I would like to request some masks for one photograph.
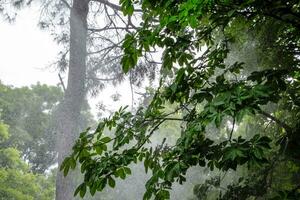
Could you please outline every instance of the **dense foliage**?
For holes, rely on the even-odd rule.
[[[7,125],[0,121],[0,183],[0,199],[11,200],[50,200],[54,198],[54,185],[55,179],[54,174],[50,173],[46,176],[32,173],[27,163],[22,160],[20,151],[14,147],[9,147],[5,148],[2,144],[8,140],[10,136],[9,131],[8,125]]]
[[[219,194],[219,199],[246,199],[251,196],[278,199],[299,199],[299,177],[289,188],[275,187],[272,179],[277,169],[273,166],[287,163],[284,167],[288,168],[288,161],[292,162],[289,167],[297,169],[299,162],[299,113],[300,91],[299,53],[300,5],[298,1],[258,1],[254,0],[242,1],[226,0],[218,1],[210,0],[204,1],[196,0],[174,1],[144,1],[136,3],[130,0],[121,0],[121,5],[125,15],[131,15],[134,11],[134,7],[141,7],[143,14],[142,27],[132,34],[127,35],[123,43],[124,55],[122,61],[123,70],[127,72],[136,66],[139,57],[155,48],[163,48],[162,69],[170,71],[162,76],[159,87],[148,107],[143,107],[132,113],[122,108],[111,117],[100,122],[96,129],[83,132],[73,148],[73,153],[65,159],[61,168],[66,175],[70,168],[74,169],[78,160],[81,165],[81,170],[85,175],[84,182],[74,191],[83,197],[88,187],[92,196],[97,190],[101,191],[107,185],[115,187],[115,178],[125,179],[131,172],[129,164],[143,160],[146,172],[150,169],[153,174],[146,184],[144,199],[170,199],[169,191],[175,181],[181,183],[186,181],[185,175],[190,167],[198,165],[224,171],[236,170],[240,166],[247,166],[250,176],[229,185],[226,190]],[[155,147],[146,145],[163,123],[174,120],[181,122],[181,134],[174,146],[163,143]],[[255,49],[259,55],[254,71],[244,59],[233,60],[228,59],[234,52],[233,46],[239,50],[247,41],[241,31],[250,32],[257,43]],[[251,138],[235,137],[235,127],[241,126],[243,121],[249,116],[260,120],[260,125],[268,127],[268,123],[275,122],[271,132],[260,130]],[[212,124],[219,128],[226,122],[231,127],[223,141],[215,141],[207,137],[207,127]],[[172,111],[167,113],[165,106],[169,102],[177,107]],[[102,133],[107,128],[114,131],[114,136],[110,137]],[[208,187],[200,186],[196,192],[206,191]],[[218,181],[210,181],[211,185],[219,185]],[[266,109],[271,105],[275,105],[274,109]],[[298,174],[298,170],[291,173]]]
[[[21,157],[29,162],[33,171],[37,173],[42,173],[56,162],[55,139],[56,130],[55,129],[55,122],[53,119],[53,113],[58,103],[62,98],[63,93],[59,87],[42,85],[39,83],[30,87],[26,87],[16,88],[2,84],[0,84],[0,108],[1,118],[10,128],[10,133],[11,137],[0,145],[2,147],[9,147],[13,146],[21,151]]]

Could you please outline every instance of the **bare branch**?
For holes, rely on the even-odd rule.
[[[61,0],[70,10],[71,8],[71,7],[69,3],[65,0]]]
[[[118,48],[122,48],[120,47],[122,46],[118,45],[119,44],[121,43],[116,44],[106,47],[97,51],[94,51],[88,52],[88,55],[92,55],[101,53],[105,51],[107,51],[103,54],[107,54],[106,55],[114,49]]]
[[[233,123],[232,127],[229,137],[229,142],[231,143],[233,133],[235,126],[235,117],[233,117],[233,120],[232,125]]]
[[[89,28],[88,31],[95,32],[100,32],[110,30],[124,30],[128,32],[130,32],[127,30],[133,29],[131,30],[136,30],[136,28],[132,27],[104,27],[99,29],[93,28]]]
[[[60,72],[58,75],[62,86],[64,93],[66,90],[66,88],[62,78],[60,74]]]
[[[87,77],[87,79],[90,79],[100,81],[112,81],[116,80],[120,78],[119,76],[123,74],[120,74],[122,73],[118,74],[114,77],[108,78],[103,78],[91,77]]]
[[[106,6],[107,6],[116,11],[122,11],[122,7],[116,4],[109,2],[111,1],[105,0],[92,0],[90,1],[98,2]],[[136,9],[133,11],[138,12],[142,12],[142,10],[140,9]]]
[[[92,0],[90,1],[98,2],[113,9],[113,10],[122,11],[122,10],[121,6],[120,6],[116,4],[114,4],[110,2],[107,0]]]
[[[130,70],[129,79],[130,84],[131,96],[131,105],[132,103],[131,108],[133,111],[134,103],[134,93],[132,79],[132,73]]]

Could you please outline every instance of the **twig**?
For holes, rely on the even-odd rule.
[[[230,134],[229,139],[230,144],[231,142],[233,133],[235,125],[235,117],[233,117],[233,124]]]
[[[283,128],[289,133],[292,133],[292,128],[284,122],[282,121],[281,121],[275,117],[268,113],[261,110],[257,112],[259,112],[259,113],[274,121]]]
[[[63,88],[63,91],[66,92],[66,88],[62,78],[59,72],[58,76],[60,80],[60,82]]]
[[[133,111],[134,103],[134,94],[132,80],[132,73],[130,70],[129,79],[130,84],[131,96],[131,105],[132,103],[131,107],[133,108],[131,108]]]
[[[70,10],[71,8],[71,7],[69,3],[65,0],[61,0]]]
[[[122,11],[122,7],[116,4],[114,4],[110,2],[107,0],[90,0],[92,1],[102,3],[104,5],[109,7],[114,10],[118,11]],[[142,12],[142,10],[140,9],[135,9],[134,12]]]

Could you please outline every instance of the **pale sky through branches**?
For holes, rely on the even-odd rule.
[[[56,57],[58,51],[58,47],[50,35],[45,31],[40,30],[37,26],[39,14],[35,8],[31,7],[18,12],[16,23],[10,24],[5,21],[1,20],[0,27],[0,55],[1,59],[0,64],[0,80],[5,84],[13,85],[18,87],[21,86],[32,85],[39,81],[39,82],[53,85],[56,85],[59,81],[57,73],[52,69],[46,68]]]
[[[35,84],[39,82],[43,84],[56,85],[60,82],[58,77],[58,73],[55,69],[55,67],[49,67],[51,63],[55,62],[57,58],[57,54],[59,51],[58,45],[54,42],[52,37],[47,30],[42,30],[37,26],[39,17],[39,13],[38,9],[34,7],[19,10],[16,22],[12,24],[2,20],[0,22],[0,80],[3,84],[10,85],[15,87],[28,86]],[[99,97],[90,100],[94,115],[96,112],[96,105],[99,101],[106,105],[107,108],[116,109],[120,106],[131,105],[131,96],[129,83],[126,81],[116,88],[109,86],[103,91]],[[122,95],[120,103],[112,102],[111,96],[117,92]],[[64,82],[67,82],[65,75],[62,75],[65,77]]]

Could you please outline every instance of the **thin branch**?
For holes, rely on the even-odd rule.
[[[71,8],[71,7],[69,3],[65,0],[61,0],[70,10]]]
[[[137,149],[136,147],[137,151],[144,146],[144,145],[149,139],[153,134],[159,127],[164,121],[165,123],[165,119],[163,119],[157,123],[147,136],[137,147]]]
[[[280,126],[285,129],[288,133],[292,133],[292,128],[284,122],[282,121],[281,121],[275,117],[268,113],[261,110],[260,109],[259,113],[272,120],[278,124]]]
[[[66,92],[66,88],[62,78],[59,72],[58,76],[60,80],[60,82],[62,86],[64,92]]]
[[[118,76],[113,77],[109,78],[103,78],[91,77],[87,77],[87,79],[89,79],[101,81],[112,81],[116,80],[120,78],[118,75],[121,75],[121,74],[116,75]]]
[[[90,0],[96,2],[97,2],[109,7],[114,10],[118,11],[122,11],[122,7],[116,4],[109,2],[111,1],[105,0]],[[142,10],[140,9],[136,9],[133,11],[138,12],[142,12]]]
[[[132,27],[104,27],[102,28],[98,28],[100,29],[94,28],[89,28],[88,31],[90,31],[94,33],[95,32],[100,32],[110,30],[123,30],[128,31],[129,29],[136,30],[136,28]]]
[[[184,104],[180,105],[189,113],[191,113],[190,109]]]
[[[182,118],[178,118],[166,117],[157,117],[159,118],[154,118],[150,120],[144,120],[147,121],[153,121],[153,119],[155,120],[159,120],[174,121],[188,121]]]
[[[233,122],[231,123],[233,123],[231,131],[229,137],[229,142],[231,143],[233,133],[235,126],[235,117],[233,117]]]
[[[104,10],[106,14],[106,16],[110,22],[113,26],[114,28],[118,27],[117,26],[115,23],[116,20],[113,20],[111,15],[110,15],[106,5],[104,5]],[[117,38],[119,38],[119,32],[115,29],[116,34]],[[115,13],[118,13],[116,12],[118,11],[114,10]],[[113,16],[114,18],[116,17],[114,16]]]
[[[134,103],[134,93],[132,79],[132,73],[130,70],[129,79],[130,84],[131,96],[131,103],[132,105],[131,106],[133,111]]]
[[[92,1],[100,3],[113,9],[113,10],[122,11],[122,7],[116,4],[114,4],[110,2],[107,0],[90,0]]]
[[[120,48],[122,47],[119,45],[121,42],[120,43],[106,47],[97,51],[89,52],[86,54],[91,55],[98,54],[104,51],[107,51],[103,54],[107,55],[110,51],[112,51],[113,49]]]

